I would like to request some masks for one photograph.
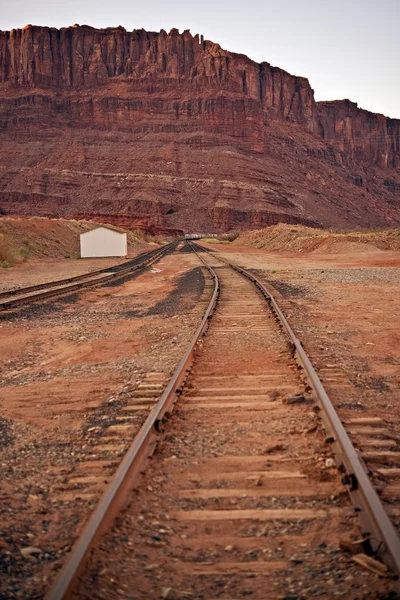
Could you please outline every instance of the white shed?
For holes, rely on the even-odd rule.
[[[96,257],[111,257],[118,256],[122,257],[127,255],[127,234],[123,233],[104,227],[100,227],[84,233],[80,235],[81,258]]]

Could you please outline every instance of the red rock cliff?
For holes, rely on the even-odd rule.
[[[153,94],[161,92],[190,89],[198,93],[217,89],[260,102],[270,116],[303,124],[310,130],[314,130],[316,113],[313,92],[306,78],[293,76],[266,63],[257,64],[245,56],[227,52],[218,45],[185,31],[181,35],[175,28],[168,34],[164,31],[156,33],[139,30],[128,32],[122,27],[98,30],[88,26],[78,26],[59,29],[29,25],[22,29],[0,32],[0,81],[20,86],[43,86],[66,90],[86,88],[106,84],[112,79],[134,83],[141,86],[142,90]]]
[[[384,168],[390,167],[395,168],[400,165],[400,120],[393,119],[358,108],[357,104],[345,99],[341,101],[324,102],[317,103],[320,136],[328,141],[336,143],[346,153],[358,162],[367,161]]]
[[[336,143],[356,160],[366,160],[382,167],[399,165],[400,157],[400,121],[358,109],[357,105],[349,101],[321,102],[316,105],[313,92],[307,79],[294,76],[265,62],[258,64],[246,57],[223,50],[219,45],[186,31],[181,34],[175,28],[168,34],[163,30],[158,33],[141,30],[127,31],[122,27],[99,30],[88,26],[78,26],[59,29],[29,25],[22,29],[0,32],[0,81],[27,87],[49,87],[64,90],[82,89],[107,84],[110,80],[129,81],[151,95],[179,89],[205,93],[216,90],[259,102],[268,117],[302,124],[310,131],[320,134],[323,139]],[[188,108],[196,113],[196,105]]]
[[[0,214],[40,214],[65,216],[107,214],[137,222],[178,229],[212,231],[261,226],[282,222],[341,227],[394,225],[400,223],[399,122],[361,110],[349,102],[316,103],[308,81],[265,63],[258,64],[243,55],[227,52],[218,45],[187,32],[153,33],[142,30],[128,32],[122,27],[98,30],[84,25],[61,29],[28,26],[23,29],[0,33]]]

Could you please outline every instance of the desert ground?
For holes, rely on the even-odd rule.
[[[167,256],[146,271],[116,283],[0,314],[0,409],[1,501],[6,506],[0,532],[0,546],[7,575],[0,585],[0,594],[7,598],[25,598],[28,588],[34,598],[39,598],[54,570],[59,566],[103,489],[87,494],[78,486],[71,488],[65,483],[72,472],[79,478],[85,471],[86,460],[97,464],[103,457],[96,447],[100,435],[118,422],[118,411],[133,388],[151,372],[169,378],[200,321],[211,291],[211,283],[198,259],[181,245],[178,251]],[[298,231],[289,233],[278,225],[278,234],[285,239],[261,242],[267,247],[258,248],[260,237],[245,234],[232,243],[202,243],[206,248],[260,275],[278,301],[290,323],[318,370],[334,364],[341,373],[340,379],[323,381],[342,419],[352,415],[372,414],[385,420],[400,441],[400,305],[400,250],[397,246],[398,234],[377,234],[378,239],[346,239],[324,233],[311,243]],[[0,271],[1,291],[81,273],[119,262],[114,259],[79,260],[51,257],[32,258]],[[358,598],[367,598],[372,585],[382,591],[378,576],[353,565],[350,576],[363,582]],[[130,432],[136,433],[146,413],[145,409]],[[61,513],[68,524],[59,535]],[[116,462],[127,446],[125,442],[115,455]],[[24,555],[24,549],[34,547],[39,551]],[[78,504],[73,501],[80,489],[82,497]],[[143,246],[132,249],[134,254],[143,250]],[[396,441],[394,451],[400,450]],[[393,513],[398,522],[400,514]]]

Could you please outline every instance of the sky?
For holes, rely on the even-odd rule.
[[[308,78],[315,92],[316,100],[330,100],[348,98],[363,108],[394,118],[400,118],[400,0],[230,0],[203,0],[196,2],[185,0],[106,0],[69,0],[65,1],[47,0],[0,0],[0,30],[20,28],[27,24],[66,27],[76,23],[99,27],[122,26],[129,30],[143,28],[152,31],[175,28],[201,34],[230,51],[245,54],[257,62],[266,61],[295,75],[300,75]]]

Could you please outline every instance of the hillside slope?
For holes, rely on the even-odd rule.
[[[21,218],[15,218],[1,217],[0,222],[0,234],[17,252],[17,256],[20,251],[25,258],[55,258],[76,257],[80,256],[80,234],[98,227],[99,223],[81,220],[50,219],[41,217]],[[146,249],[147,244],[128,231],[128,251],[133,252]]]
[[[308,253],[312,252],[325,254],[358,253],[378,252],[388,250],[400,251],[400,229],[394,229],[383,231],[360,232],[356,231],[341,233],[299,226],[289,226],[285,224],[280,224],[275,226],[241,233],[235,241],[234,244],[249,246],[274,252],[303,253]]]

